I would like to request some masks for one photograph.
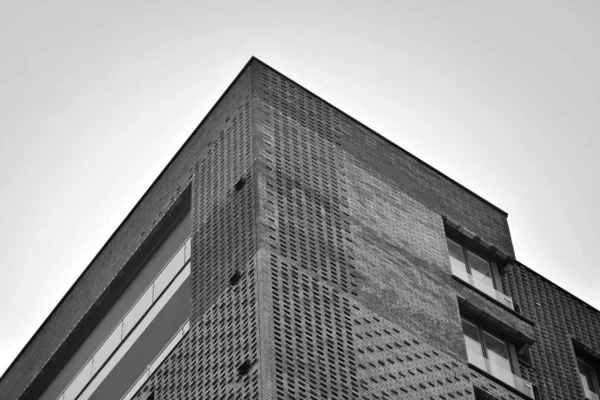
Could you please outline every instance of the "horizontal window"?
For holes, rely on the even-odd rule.
[[[189,277],[189,264],[184,269],[165,293],[164,300],[158,302],[134,330],[131,335],[121,346],[81,395],[80,399],[91,400],[120,399],[152,363],[156,356],[160,354],[165,345],[173,339],[183,337],[177,334],[188,319],[190,314],[190,297],[191,287]]]
[[[514,346],[500,336],[485,329],[473,321],[468,320],[463,317],[462,324],[465,343],[467,351],[468,360],[470,364],[487,373],[515,389],[521,393],[533,399],[534,398],[533,387],[531,383],[523,379],[516,374],[513,366],[516,362],[514,355]]]
[[[134,397],[137,392],[177,345],[183,338],[190,329],[190,321],[188,319],[159,353],[155,358],[147,367],[144,371],[121,399],[122,400],[129,400]]]
[[[187,304],[187,315],[178,323],[173,331],[177,329],[189,315],[189,290],[181,289],[189,286],[189,263],[191,252],[191,240],[189,237],[147,288],[81,369],[56,400],[88,399],[119,361],[151,324],[152,320],[158,316],[163,308],[177,299],[183,304]],[[185,300],[180,299],[185,296]]]
[[[448,238],[447,242],[452,273],[456,277],[472,286],[511,309],[514,310],[514,305],[511,297],[504,294],[501,290],[501,284],[497,267],[494,263],[478,254],[470,249]]]

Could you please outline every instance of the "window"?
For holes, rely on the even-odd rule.
[[[162,247],[165,256],[173,251],[173,247],[180,244],[166,264],[161,267],[149,285],[141,293],[137,299],[92,355],[56,400],[88,399],[93,400],[120,398],[125,400],[133,398],[137,391],[185,335],[189,330],[191,283],[190,279],[191,267],[191,238],[187,238],[181,245],[177,237]]]
[[[599,394],[599,382],[597,372],[593,365],[589,363],[578,357],[577,360],[580,378],[584,389],[585,395],[586,400],[596,400],[600,399]]]
[[[469,363],[479,369],[491,375],[497,379],[529,397],[534,399],[533,388],[531,384],[518,376],[518,367],[514,345],[504,339],[500,336],[484,328],[478,324],[470,320],[462,317],[462,325]]]
[[[501,284],[498,269],[496,264],[478,254],[469,248],[460,244],[453,240],[448,238],[447,241],[452,272],[454,276],[474,287],[490,297],[498,301],[502,304],[514,310],[512,298],[502,293]]]

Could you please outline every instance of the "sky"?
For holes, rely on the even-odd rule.
[[[600,3],[596,1],[406,1],[336,2],[327,0],[182,2],[176,1],[25,1],[3,3],[0,24],[0,229],[0,375],[5,370],[253,54],[255,56],[507,212],[517,259],[600,310],[600,269],[594,253],[599,244],[600,211]]]

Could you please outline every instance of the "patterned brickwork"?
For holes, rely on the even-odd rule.
[[[394,324],[367,310],[358,303],[352,305],[360,387],[360,399],[425,399],[430,400],[473,399],[474,388],[496,400],[521,400],[521,396],[508,388],[485,375],[468,367],[463,360],[454,356],[448,348],[441,350],[427,341],[404,330],[400,324]]]
[[[419,160],[346,116],[342,121],[342,129],[346,134],[344,138],[344,149],[355,156],[357,166],[384,181],[388,182],[414,198],[439,215],[444,215],[458,221],[463,225],[493,243],[506,253],[513,256],[513,247],[507,222],[506,214],[424,164]]]
[[[255,97],[261,101],[255,112],[261,143],[260,209],[264,246],[270,251],[263,261],[270,266],[264,280],[270,282],[273,312],[276,392],[272,399],[295,399],[300,392],[309,398],[432,398],[473,398],[473,384],[504,399],[519,398],[511,390],[468,368],[460,324],[458,298],[460,291],[450,273],[442,211],[448,215],[469,215],[466,226],[486,226],[485,234],[502,242],[505,251],[512,252],[506,222],[490,225],[490,221],[504,219],[504,215],[474,196],[461,195],[447,205],[441,204],[432,210],[432,192],[413,194],[404,184],[404,178],[383,173],[370,165],[372,154],[356,149],[364,149],[377,142],[374,135],[285,78],[265,68],[254,77]],[[475,296],[480,308],[531,336],[531,327],[488,299]],[[338,377],[348,373],[360,375],[358,389]],[[324,332],[334,332],[336,340],[330,338],[319,348]],[[389,146],[380,152],[400,152]],[[398,365],[388,365],[390,358]],[[358,359],[360,368],[353,371]]]
[[[277,395],[277,399],[304,399],[317,400],[325,398],[350,400],[356,398],[355,365],[349,301],[336,290],[317,277],[304,271],[296,265],[291,265],[279,260],[276,255],[272,255],[272,271],[274,312],[275,354]]]
[[[578,341],[587,347],[590,355],[597,357],[600,352],[600,313],[545,279],[522,266],[515,264],[505,276],[504,285],[508,291],[520,304],[523,315],[535,321],[535,336],[536,342],[529,350],[532,368],[524,373],[536,377],[542,400],[553,400],[579,398],[583,399],[584,395],[577,369],[573,341]]]
[[[393,324],[364,309],[358,305],[354,305],[353,310],[361,389],[361,400],[402,398],[409,399],[473,399],[473,390],[467,375],[467,370],[464,365],[402,329],[398,324]]]
[[[216,399],[249,400],[259,399],[259,386],[256,285],[256,271],[252,262],[250,262],[238,283],[225,289],[216,300],[193,325],[183,340],[140,390],[134,400],[142,400],[149,393],[154,393],[154,398],[162,400],[197,399]],[[250,360],[250,371],[245,375],[239,375],[238,368],[245,360]]]
[[[520,395],[484,375],[468,368],[459,316],[459,297],[463,298],[487,317],[498,321],[508,329],[528,338],[533,338],[532,326],[488,298],[457,282],[451,277],[443,219],[425,205],[361,168],[359,163],[351,163],[347,168],[352,185],[349,196],[358,289],[359,315],[370,315],[365,318],[357,318],[357,329],[360,370],[367,378],[362,380],[365,398],[393,398],[400,392],[400,398],[414,399],[472,398],[474,386],[498,399],[519,399]]]
[[[255,259],[256,250],[254,178],[252,171],[252,134],[251,99],[246,90],[244,97],[238,95],[230,106],[216,109],[214,118],[221,123],[207,126],[208,133],[200,156],[194,167],[192,212],[193,232],[192,267],[191,329],[183,340],[139,392],[137,398],[142,399],[152,392],[155,399],[256,399],[260,398],[260,371],[257,290]],[[238,369],[244,362],[250,366],[249,372],[241,376]],[[241,279],[232,286],[231,277],[240,273]],[[236,83],[247,87],[249,81]]]
[[[192,315],[196,318],[202,315],[205,308],[210,306],[225,288],[231,275],[245,266],[255,252],[253,189],[251,167],[250,104],[247,100],[230,119],[227,129],[222,130],[206,147],[206,156],[196,164],[193,191],[193,238],[194,254],[192,274]],[[234,186],[241,180],[248,182],[238,189]]]
[[[265,208],[262,221],[266,226],[264,242],[269,251],[267,277],[271,285],[273,313],[275,387],[273,399],[355,399],[357,395],[351,316],[348,297],[354,289],[353,258],[349,239],[350,231],[345,192],[347,184],[343,173],[344,159],[339,147],[340,134],[332,126],[332,112],[273,71],[263,68],[259,76],[260,104],[258,129],[262,133],[264,172],[263,192]]]

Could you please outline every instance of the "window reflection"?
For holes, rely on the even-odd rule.
[[[462,270],[466,270],[466,265],[464,260],[464,256],[462,247],[451,240],[447,239],[448,246],[450,257],[451,265],[453,269]]]
[[[488,261],[476,255],[470,251],[467,251],[468,261],[468,265],[470,269],[471,274],[473,275],[474,279],[491,287],[494,287],[490,265]]]
[[[483,331],[483,335],[488,357],[491,361],[493,361],[497,364],[505,367],[505,369],[509,370],[511,369],[510,364],[507,345],[505,342],[497,338],[485,331]]]
[[[481,356],[483,356],[483,351],[482,347],[480,343],[479,334],[478,328],[474,325],[464,319],[462,321],[464,335],[466,346],[468,351],[472,352]]]

